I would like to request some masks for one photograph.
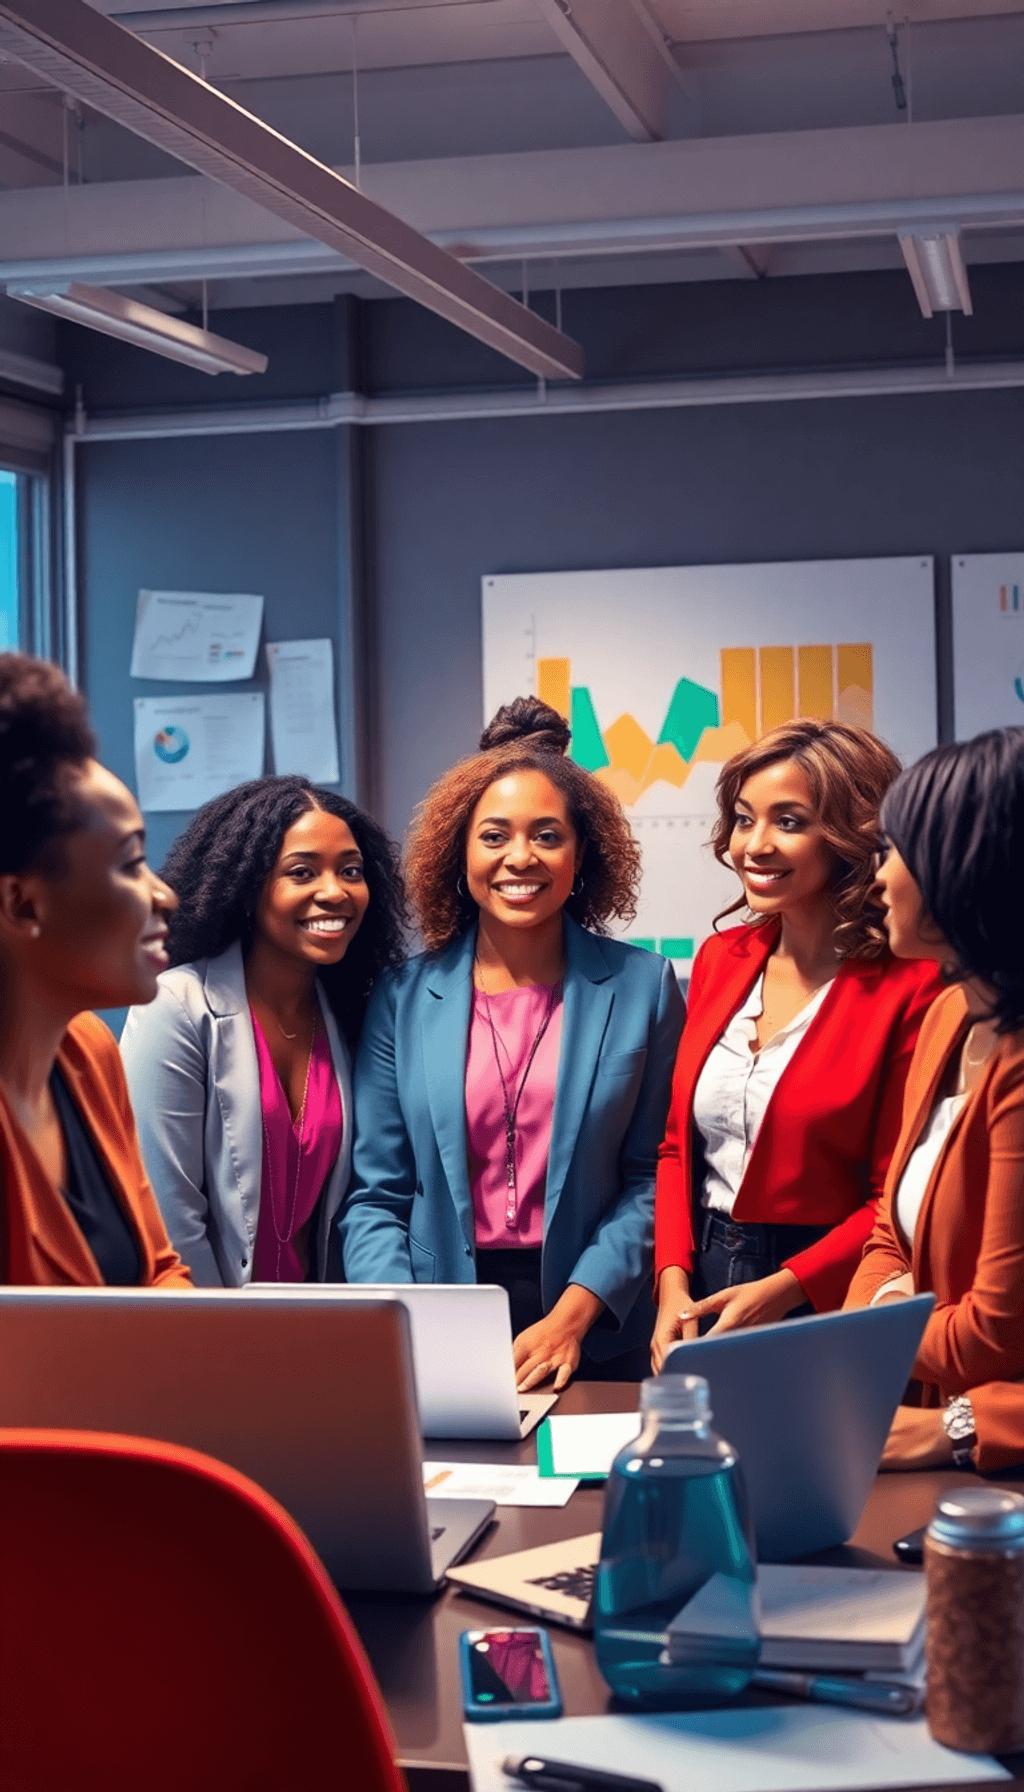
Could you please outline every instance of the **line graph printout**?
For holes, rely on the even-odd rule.
[[[484,719],[518,694],[538,694],[566,716],[574,732],[570,754],[619,796],[643,850],[643,879],[639,913],[625,936],[672,959],[683,976],[717,915],[740,891],[735,875],[715,861],[707,846],[715,814],[714,788],[725,760],[772,728],[795,717],[833,718],[872,727],[909,764],[936,743],[936,698],[933,560],[914,558],[496,576],[483,579]]]
[[[132,677],[192,682],[219,682],[248,679],[253,673],[262,624],[263,597],[249,594],[224,594],[139,590],[131,667]]]

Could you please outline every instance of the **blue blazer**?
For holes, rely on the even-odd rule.
[[[657,1154],[666,1123],[674,1061],[685,1009],[671,965],[658,955],[586,932],[565,916],[565,968],[561,1038],[545,1199],[541,1281],[545,1309],[549,1311],[571,1281],[591,1289],[608,1308],[584,1341],[589,1355],[603,1361],[650,1338],[654,1200]],[[338,1222],[349,1282],[474,1282],[476,1278],[473,1205],[468,1174],[465,1085],[476,929],[439,954],[423,954],[381,978],[368,1009],[355,1068],[353,1176]]]

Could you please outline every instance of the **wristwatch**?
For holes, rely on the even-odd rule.
[[[953,1461],[958,1468],[974,1467],[972,1453],[977,1443],[974,1415],[970,1397],[962,1395],[950,1399],[942,1414],[943,1428],[952,1446]]]

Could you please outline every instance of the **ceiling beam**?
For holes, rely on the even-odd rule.
[[[249,198],[314,240],[321,242],[540,377],[580,378],[584,354],[576,343],[231,100],[81,0],[0,0],[0,50],[50,82],[213,180]]]
[[[570,0],[536,0],[560,41],[634,140],[651,142],[665,136],[668,97],[674,80],[680,78],[669,48],[642,0]]]

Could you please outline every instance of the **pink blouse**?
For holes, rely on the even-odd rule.
[[[326,1032],[318,1017],[310,1067],[301,1148],[298,1122],[293,1122],[286,1093],[272,1061],[270,1050],[257,1018],[250,1008],[258,1061],[263,1132],[261,1191],[254,1261],[254,1280],[272,1282],[304,1281],[303,1266],[292,1241],[311,1216],[341,1148],[343,1122],[340,1096]]]
[[[465,1083],[468,1160],[477,1245],[482,1248],[530,1247],[542,1244],[544,1201],[554,1098],[558,1071],[562,1014],[561,987],[557,990],[551,1017],[530,1068],[516,1116],[516,1196],[507,1185],[505,1105],[495,1052],[495,1039],[510,1103],[514,1103],[530,1051],[551,999],[551,985],[534,985],[486,996],[475,990],[469,1033]],[[488,1020],[488,1001],[494,1034]]]

